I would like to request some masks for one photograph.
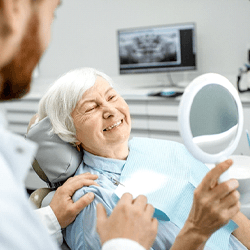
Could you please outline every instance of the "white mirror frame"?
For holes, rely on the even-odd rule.
[[[179,125],[180,133],[185,145],[191,154],[197,159],[205,163],[214,163],[216,164],[225,160],[234,152],[239,142],[242,133],[243,127],[243,111],[241,102],[238,93],[236,89],[227,78],[218,74],[213,73],[209,73],[200,76],[194,79],[187,87],[183,95],[179,106],[178,115],[178,121]],[[193,136],[191,131],[190,122],[190,113],[194,97],[202,88],[209,84],[217,84],[226,88],[230,92],[236,103],[238,111],[238,130],[235,138],[233,142],[224,150],[216,154],[210,154],[203,151],[193,142]]]

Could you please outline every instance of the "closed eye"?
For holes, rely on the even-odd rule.
[[[109,97],[108,100],[109,101],[115,98],[117,96],[113,95]]]
[[[95,106],[91,107],[90,106],[87,110],[86,108],[86,112],[89,112],[95,109]]]

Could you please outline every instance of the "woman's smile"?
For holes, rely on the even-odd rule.
[[[123,119],[119,121],[108,127],[103,130],[104,132],[112,130],[115,128],[116,128],[123,123]]]

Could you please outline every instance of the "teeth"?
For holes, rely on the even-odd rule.
[[[120,125],[122,121],[120,121],[116,123],[111,126],[110,126],[103,130],[106,131],[111,130],[111,129]]]

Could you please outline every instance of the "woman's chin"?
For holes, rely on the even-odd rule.
[[[104,136],[106,137],[106,141],[112,144],[119,144],[123,143],[128,142],[130,134],[123,132],[125,133],[116,133],[115,135],[115,133],[107,135],[108,136]]]

